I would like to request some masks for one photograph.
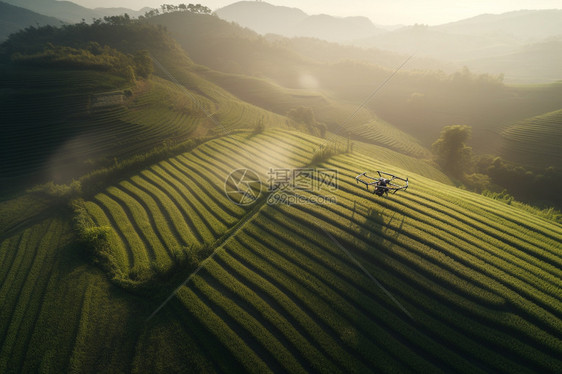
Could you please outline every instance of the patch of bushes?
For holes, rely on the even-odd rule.
[[[47,197],[52,202],[59,203],[63,203],[75,198],[76,198],[82,194],[82,189],[80,181],[74,180],[69,184],[56,184],[52,181],[39,185],[27,190],[27,192],[43,197]]]
[[[137,77],[147,78],[153,71],[152,61],[147,51],[137,51],[134,55],[126,54],[108,46],[102,46],[96,42],[90,42],[86,48],[75,48],[68,46],[58,46],[48,43],[42,51],[29,54],[23,54],[19,52],[14,53],[11,57],[11,61],[16,64],[36,66],[94,70],[112,72],[133,81]]]
[[[94,195],[104,187],[133,173],[141,170],[164,159],[192,150],[197,146],[210,139],[209,136],[204,138],[193,138],[181,143],[175,145],[165,142],[161,145],[146,153],[137,155],[121,161],[115,159],[113,165],[93,171],[79,179],[84,196]]]
[[[72,202],[72,206],[74,213],[74,228],[78,235],[79,242],[87,255],[106,272],[110,274],[111,278],[123,279],[123,275],[119,269],[113,265],[114,261],[111,260],[110,236],[115,232],[110,226],[97,226],[87,211],[84,205],[84,200],[78,198]]]
[[[339,154],[346,153],[345,149],[343,149],[336,144],[332,144],[326,145],[325,144],[320,146],[318,150],[316,150],[312,157],[311,161],[311,165],[319,164],[326,161],[330,158],[334,156]]]

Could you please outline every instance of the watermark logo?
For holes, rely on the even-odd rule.
[[[268,174],[268,188],[269,192],[284,190],[318,191],[323,190],[334,191],[338,189],[338,175],[337,170],[333,169],[317,168],[295,168],[291,169],[287,168],[270,168]]]
[[[268,193],[267,204],[272,205],[291,205],[314,204],[318,205],[336,203],[336,198],[331,193],[338,189],[338,173],[336,169],[314,168],[270,168],[267,174],[266,193]],[[251,169],[238,169],[229,174],[225,182],[225,192],[228,198],[235,204],[245,206],[253,204],[260,196],[263,188],[259,175]]]
[[[310,204],[321,205],[334,204],[338,202],[335,196],[331,195],[325,196],[327,195],[303,195],[296,193],[288,193],[284,191],[276,192],[270,195],[267,200],[268,205],[301,205]]]
[[[242,168],[234,171],[227,176],[225,183],[225,194],[232,202],[238,205],[245,206],[253,204],[258,199],[261,194],[262,184],[258,174],[254,170]]]

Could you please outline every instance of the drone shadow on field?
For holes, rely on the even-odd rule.
[[[392,290],[393,282],[388,276],[393,270],[391,259],[396,255],[392,253],[392,248],[402,230],[405,218],[399,211],[387,211],[386,205],[375,203],[366,204],[354,201],[349,222],[350,228],[356,232],[356,248],[350,247],[346,248],[360,265],[361,269],[366,272],[365,283],[373,286],[371,293],[363,289],[360,293],[357,289],[350,289],[349,294],[355,293],[360,299],[358,305],[370,306],[364,312],[369,314],[394,313],[400,316],[411,316],[401,303],[400,298],[396,299]],[[361,332],[366,327],[365,322],[358,314],[356,318],[352,317],[350,323],[348,336],[342,336],[342,339],[349,339],[359,346],[363,346],[367,341]],[[365,248],[366,243],[366,251],[361,251],[359,247]],[[389,229],[392,224],[393,229]]]
[[[384,213],[387,208],[379,204],[375,204],[367,205],[354,200],[349,223],[349,227],[358,231],[358,237],[366,239],[371,245],[376,246],[384,245],[384,240],[387,239],[394,241],[400,237],[405,220],[405,216],[399,212],[395,211],[392,212],[390,218],[385,222]],[[397,220],[401,220],[399,224],[396,223]]]

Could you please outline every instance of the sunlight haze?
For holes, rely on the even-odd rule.
[[[0,373],[285,373],[289,374],[360,373],[562,373],[562,0],[248,0],[0,0]]]
[[[272,0],[267,2],[274,5],[299,8],[309,14],[327,14],[337,16],[368,16],[374,23],[383,25],[402,24],[413,24],[417,23],[433,25],[451,22],[485,13],[497,14],[522,9],[557,9],[562,8],[562,0],[540,0],[534,1],[526,0],[510,1],[506,0],[490,1],[475,1],[465,0],[461,1],[429,0],[423,2],[412,0],[398,0],[392,1],[370,0]],[[180,4],[176,1],[166,2],[158,0],[122,0],[118,1],[108,0],[76,0],[75,3],[91,8],[100,7],[126,7],[137,10],[143,7],[158,7],[163,3]],[[213,10],[229,5],[236,2],[227,0],[210,0],[201,2]]]

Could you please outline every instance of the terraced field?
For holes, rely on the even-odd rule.
[[[334,87],[334,92],[316,93],[313,76],[291,85],[308,89],[287,89],[261,78],[220,73],[194,64],[162,28],[151,30],[142,26],[110,35],[113,43],[149,49],[156,68],[149,79],[133,82],[101,72],[1,65],[0,74],[0,306],[0,373],[93,373],[260,372],[367,373],[371,372],[562,373],[562,225],[514,206],[455,188],[445,175],[424,160],[428,152],[409,136],[382,122],[370,122],[373,113],[363,107],[348,125],[355,138],[353,152],[331,154],[329,145],[348,142],[342,131],[322,139],[294,131],[286,112],[301,105],[315,109],[316,118],[334,130],[358,107],[334,97],[362,100],[358,86]],[[560,112],[552,112],[506,129],[506,156],[532,163],[560,165]],[[380,198],[356,183],[356,174],[366,171],[373,176],[377,169],[409,177],[409,189]],[[49,191],[21,192],[36,182],[25,177],[67,182],[97,168],[98,175]],[[325,188],[323,176],[309,169],[337,170],[337,188]],[[261,182],[228,178],[234,170],[254,170]],[[191,151],[147,165],[189,144],[200,144]],[[192,51],[213,40],[191,33]],[[175,147],[153,148],[208,134],[213,136]],[[63,42],[98,26],[77,25],[82,31],[60,36]],[[194,23],[216,18],[189,14]],[[22,39],[22,51],[36,40]],[[240,51],[229,39],[223,46]],[[243,196],[247,206],[231,201]],[[304,168],[298,179],[292,170]],[[4,190],[16,191],[10,200]],[[334,69],[317,67],[331,75]],[[265,70],[278,69],[267,62]]]
[[[225,177],[239,166],[256,170],[265,186],[270,168],[295,168],[307,165],[323,140],[294,132],[271,129],[260,134],[242,133],[210,141],[185,154],[163,161],[104,190],[84,204],[96,225],[111,227],[109,259],[119,284],[151,281],[152,276],[169,268],[188,251],[204,248],[213,253],[152,319],[146,320],[162,303],[165,292],[136,297],[108,282],[107,274],[86,263],[71,228],[71,218],[43,211],[48,218],[28,218],[0,234],[0,372],[40,371],[108,372],[113,371],[295,372],[561,372],[562,368],[562,226],[511,206],[455,188],[358,153],[336,155],[317,167],[338,170],[338,190],[279,190],[312,199],[331,194],[331,204],[266,204],[267,191],[249,207],[239,207],[224,195]],[[380,169],[411,177],[408,191],[380,199],[354,182],[356,173]]]
[[[5,187],[30,178],[36,184],[52,179],[59,183],[64,183],[85,173],[95,166],[107,164],[110,160],[127,158],[147,151],[165,142],[180,142],[191,136],[201,135],[216,127],[221,132],[235,128],[253,128],[260,122],[268,126],[286,126],[286,118],[238,100],[220,88],[190,73],[189,78],[190,90],[185,90],[180,85],[155,76],[135,87],[118,77],[99,72],[35,70],[31,71],[23,68],[3,73],[5,79],[5,91],[0,92],[0,109],[4,125],[0,131],[0,179]],[[130,98],[123,93],[130,85],[135,94]]]
[[[87,160],[93,161],[108,157],[126,157],[143,152],[172,137],[180,141],[190,135],[202,119],[200,114],[192,115],[188,104],[182,102],[182,92],[170,83],[156,77],[147,84],[146,91],[129,104],[122,91],[115,91],[116,87],[125,87],[126,83],[119,78],[99,73],[36,71],[35,74],[22,74],[21,80],[7,81],[8,90],[13,89],[20,94],[8,93],[0,106],[4,116],[1,145],[3,161],[0,170],[0,178],[13,178],[24,175],[43,173],[50,179],[56,179],[72,168],[75,173],[84,168]],[[105,95],[120,98],[116,104],[99,106],[96,102]],[[113,90],[106,94],[98,92],[105,87]],[[160,96],[167,99],[164,105],[160,104]],[[129,111],[125,105],[131,106]]]
[[[353,137],[361,140],[364,142],[368,142],[388,148],[413,157],[429,159],[432,154],[425,148],[413,137],[405,133],[393,126],[385,122],[378,120],[374,120],[364,124],[352,126],[349,130]]]
[[[388,164],[403,170],[408,173],[415,173],[445,184],[452,185],[452,181],[441,171],[436,168],[430,161],[406,155],[400,152],[395,151],[385,147],[362,141],[353,139],[353,140],[341,136],[330,133],[326,136],[328,141],[326,144],[334,144],[342,149],[346,149],[348,140],[355,153],[368,157],[369,160],[377,160],[370,167],[375,170],[380,163]]]
[[[83,311],[90,302],[91,293],[96,287],[91,276],[83,269],[77,269],[80,265],[75,253],[69,250],[72,239],[71,223],[58,217],[43,220],[19,232],[4,238],[0,241],[0,372],[6,373],[45,370],[63,371],[73,353],[74,339],[78,341],[85,338],[79,328]],[[72,284],[68,284],[68,274],[74,271]],[[46,348],[44,342],[50,343]]]
[[[358,170],[374,171],[373,167],[405,175],[405,170],[356,154],[340,154],[321,166],[339,171],[339,189],[334,192],[335,204],[269,205],[259,200],[251,216],[221,195],[222,175],[242,165],[262,171],[265,165],[291,168],[305,165],[316,142],[290,132],[268,132],[248,139],[221,139],[199,147],[196,151],[162,163],[98,195],[87,207],[99,224],[116,226],[116,259],[123,272],[153,263],[169,266],[173,257],[166,251],[190,243],[212,243],[216,251],[164,309],[186,329],[192,329],[194,323],[221,345],[222,349],[206,351],[215,363],[227,356],[241,368],[248,371],[327,372],[405,371],[446,372],[554,372],[562,370],[562,296],[559,291],[562,284],[562,227],[499,202],[450,187],[414,174],[409,174],[411,186],[407,192],[380,199],[354,183]],[[204,182],[208,189],[194,189],[189,198],[180,198],[180,178],[185,186]],[[264,164],[263,157],[274,144],[288,153],[274,156]],[[218,211],[187,206],[197,201],[217,204]],[[196,213],[215,222],[195,227]],[[244,224],[219,241],[214,242],[238,221]],[[298,191],[300,195],[311,198],[323,191]]]
[[[139,337],[144,319],[143,304],[110,284],[103,273],[83,260],[81,248],[76,244],[70,220],[66,217],[53,215],[10,234],[1,233],[0,245],[0,373],[40,372],[71,372],[90,373],[114,371],[129,372],[135,355],[135,345],[144,339]],[[197,355],[197,347],[191,344],[189,336],[183,336],[182,347]]]
[[[327,96],[326,94],[311,88],[292,89],[280,86],[268,80],[258,78],[220,72],[208,69],[201,69],[196,71],[202,76],[231,93],[241,100],[252,103],[269,111],[283,115],[287,114],[290,110],[302,106],[312,108],[317,120],[335,128],[339,124],[345,122],[349,115],[357,109],[357,104],[336,100]],[[367,109],[360,109],[354,118],[351,124],[360,124],[368,121],[373,117]]]
[[[557,167],[562,165],[562,154],[561,150],[562,138],[562,110],[559,110],[525,120],[521,122],[508,127],[502,132],[503,141],[502,146],[501,153],[504,158],[509,161],[521,164],[528,167],[532,167],[545,168],[551,166]]]
[[[449,372],[555,372],[561,370],[562,336],[561,227],[505,205],[416,176],[410,177],[412,187],[406,193],[382,200],[357,187],[354,180],[357,168],[368,169],[375,161],[352,155],[334,157],[326,166],[340,170],[340,189],[336,193],[337,205],[267,206],[217,253],[179,294],[175,310],[195,318],[219,339],[247,370],[253,371],[326,372],[404,371]],[[397,299],[398,304],[372,282],[356,264],[355,259]],[[382,168],[397,172],[392,166],[382,164]]]
[[[249,134],[235,135],[205,143],[192,152],[164,161],[96,195],[93,200],[84,203],[84,207],[92,218],[95,225],[101,227],[108,226],[113,228],[110,239],[110,253],[106,254],[114,271],[112,275],[121,281],[138,281],[141,276],[144,280],[153,278],[154,274],[165,273],[180,259],[186,256],[191,251],[195,252],[219,239],[248,213],[247,209],[232,203],[224,191],[224,184],[229,174],[240,168],[249,168],[260,174],[262,180],[266,180],[269,168],[303,167],[309,163],[319,140],[303,138],[292,133],[273,131],[255,136]],[[275,154],[269,154],[267,150],[276,148]]]

